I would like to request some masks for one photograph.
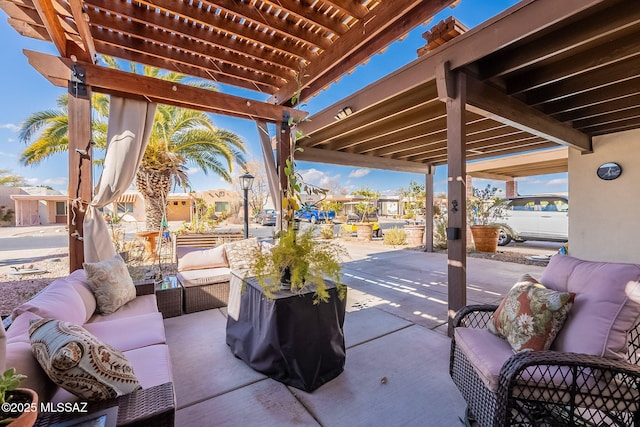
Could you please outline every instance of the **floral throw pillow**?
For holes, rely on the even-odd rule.
[[[117,255],[107,260],[93,263],[84,263],[83,266],[86,272],[88,284],[96,299],[97,311],[102,314],[107,315],[112,313],[128,302],[136,298],[136,289],[125,263],[121,257]]]
[[[257,238],[251,238],[227,243],[224,246],[224,247],[230,270],[251,270],[255,263],[255,253],[260,247]]]
[[[29,330],[32,351],[38,362],[53,382],[77,396],[87,400],[106,400],[130,393],[140,388],[139,382],[135,375],[131,366],[122,352],[101,341],[82,327],[68,322],[50,319],[39,319],[31,323]]]
[[[515,352],[544,350],[548,350],[556,336],[562,327],[570,311],[574,301],[575,293],[554,291],[546,288],[536,280],[528,275],[524,275],[511,289],[499,306],[488,325],[489,331],[507,340]]]

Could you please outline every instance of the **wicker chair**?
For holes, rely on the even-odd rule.
[[[468,404],[467,416],[477,421],[480,426],[640,426],[640,368],[638,364],[640,356],[640,323],[628,333],[628,362],[620,361],[584,354],[543,351],[517,353],[508,358],[500,370],[499,383],[495,392],[489,389],[454,338],[451,346],[450,375]],[[466,307],[459,311],[454,320],[454,328],[485,328],[498,305],[478,305]]]

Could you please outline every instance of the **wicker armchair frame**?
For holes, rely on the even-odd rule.
[[[628,361],[619,361],[590,355],[552,351],[542,351],[518,353],[510,357],[501,369],[497,394],[488,389],[467,358],[456,344],[454,336],[451,344],[450,375],[468,404],[468,415],[474,418],[480,426],[640,426],[640,367],[638,363],[640,356],[640,322],[628,334]],[[485,328],[498,305],[477,305],[464,307],[454,317],[454,327]]]

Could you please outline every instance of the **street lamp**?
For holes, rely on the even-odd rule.
[[[244,194],[244,238],[248,240],[248,191],[251,187],[254,179],[255,178],[246,171],[245,174],[239,177],[240,185],[243,190]]]

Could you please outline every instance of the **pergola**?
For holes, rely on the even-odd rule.
[[[466,302],[466,162],[561,146],[585,152],[592,151],[591,137],[640,127],[640,2],[629,0],[524,0],[503,13],[453,39],[392,74],[329,107],[300,126],[308,137],[299,142],[306,149],[296,159],[423,173],[430,191],[434,166],[448,164],[449,227],[459,229],[458,239],[449,241],[449,309],[451,314]],[[80,84],[98,91],[252,119],[264,128],[267,123],[278,123],[281,141],[289,139],[287,120],[294,112],[288,105],[299,88],[305,100],[454,1],[397,0],[389,1],[345,0],[302,2],[292,0],[187,2],[163,0],[151,1],[12,0],[1,3],[13,26],[24,35],[51,40],[60,52],[59,58],[26,51],[31,63],[54,84],[75,87]],[[267,103],[209,92],[96,66],[95,54],[108,55],[270,94]],[[76,192],[78,169],[89,175],[89,162],[80,163],[72,148],[83,148],[89,138],[89,101],[75,96],[70,102],[70,193]],[[75,196],[90,198],[90,186],[84,181]],[[77,267],[82,250],[70,248],[71,265]],[[279,164],[288,154],[288,144],[279,144]]]
[[[0,7],[9,15],[9,22],[21,35],[54,42],[60,57],[25,51],[30,63],[54,85],[68,87],[71,94],[69,104],[69,197],[86,201],[91,200],[90,160],[77,155],[76,150],[86,150],[90,135],[90,90],[94,91],[249,119],[257,122],[260,129],[266,129],[266,123],[277,123],[283,130],[277,134],[284,141],[290,139],[288,121],[295,113],[290,101],[301,90],[301,100],[307,99],[435,14],[455,0],[396,0],[392,2],[376,0],[322,0],[313,2],[289,0],[265,1],[243,1],[223,0],[194,2],[165,0],[144,1],[66,0],[9,0],[0,3]],[[97,55],[104,55],[255,91],[257,97],[269,94],[267,102],[209,91],[99,66]],[[74,270],[82,266],[83,254],[81,241],[70,238],[70,269]],[[70,224],[70,236],[81,234],[82,212],[73,206],[69,206],[76,223]],[[288,156],[288,144],[280,144],[279,164]]]

